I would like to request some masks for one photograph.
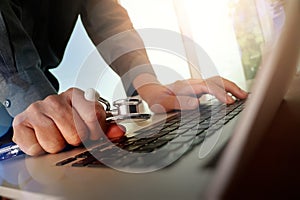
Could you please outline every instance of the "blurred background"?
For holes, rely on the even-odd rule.
[[[151,28],[165,29],[186,35],[194,40],[196,44],[200,46],[205,50],[216,66],[220,75],[232,80],[244,88],[248,87],[244,82],[254,78],[263,56],[263,47],[268,45],[279,32],[285,18],[284,7],[284,0],[278,0],[168,0],[119,0],[120,4],[124,6],[128,13],[136,29]],[[61,86],[59,91],[63,91],[71,86],[75,86],[84,89],[95,86],[102,96],[110,100],[124,97],[126,93],[118,91],[122,88],[119,77],[109,68],[99,55],[95,52],[95,48],[89,39],[79,19],[74,32],[70,41],[63,61],[60,66],[52,71],[58,78]],[[161,65],[170,67],[180,74],[183,78],[189,78],[194,76],[193,71],[185,60],[181,59],[174,55],[165,51],[146,49],[151,61],[154,65],[155,70],[159,75],[159,67],[155,66]],[[87,64],[93,68],[93,74],[99,74],[99,79],[96,86],[89,83],[89,75],[84,75],[86,81],[77,81],[79,76],[83,77],[81,67]],[[184,40],[178,40],[182,45],[188,55],[195,53],[193,48],[189,46],[185,46]]]
[[[263,57],[263,47],[267,47],[271,45],[274,38],[279,34],[285,18],[284,8],[285,2],[283,0],[170,0],[119,0],[119,3],[125,7],[135,27],[138,31],[146,28],[150,28],[168,30],[184,35],[194,40],[195,44],[201,47],[208,55],[212,60],[218,71],[218,74],[235,82],[243,88],[247,89],[247,81],[251,81],[255,76]],[[102,96],[112,103],[112,101],[126,96],[119,77],[111,70],[99,55],[86,33],[79,18],[74,31],[67,47],[63,61],[58,68],[52,70],[60,82],[60,93],[71,87],[77,87],[84,90],[91,87],[96,88]],[[173,80],[165,76],[164,67],[173,70],[181,76],[170,77],[176,79],[183,79],[197,76],[187,61],[170,52],[157,49],[147,49],[148,54],[158,76],[163,83],[168,83]],[[184,37],[180,38],[175,41],[183,50],[186,54],[186,58],[200,65],[201,61],[194,47],[186,44]],[[0,124],[0,134],[5,133],[11,123],[12,119],[8,117],[1,117]],[[3,107],[0,112],[7,112]],[[3,116],[8,115],[5,113],[0,113]]]

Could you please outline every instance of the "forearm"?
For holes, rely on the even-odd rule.
[[[147,55],[144,44],[140,36],[134,28],[125,9],[115,1],[107,0],[103,0],[97,1],[93,0],[89,0],[85,9],[85,12],[82,13],[82,21],[91,39],[97,48],[99,52],[108,65],[121,77],[124,87],[128,96],[132,95],[135,89],[136,89],[145,81],[142,79],[138,79],[140,83],[136,83],[133,88],[133,81],[139,76],[143,74],[151,75],[155,80],[155,74]]]
[[[122,56],[116,60],[111,64],[111,66],[118,74],[121,78],[124,88],[128,96],[133,96],[135,91],[137,91],[138,92],[140,87],[146,84],[157,82],[156,76],[151,64],[144,49],[142,49],[137,51],[133,51]]]

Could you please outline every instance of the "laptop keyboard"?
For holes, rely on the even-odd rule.
[[[237,100],[234,104],[230,105],[220,104],[222,103],[200,105],[199,109],[193,111],[179,112],[175,115],[166,119],[166,121],[149,126],[137,131],[137,135],[133,137],[124,137],[118,140],[112,141],[105,139],[97,146],[84,152],[56,163],[57,166],[70,165],[74,167],[103,167],[110,166],[114,168],[143,168],[151,166],[156,168],[168,165],[174,162],[184,154],[190,150],[196,145],[202,143],[204,139],[214,133],[221,128],[238,114],[241,112],[244,107],[244,100]]]

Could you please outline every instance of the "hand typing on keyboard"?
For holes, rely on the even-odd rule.
[[[234,83],[228,80],[218,76],[217,76],[203,80],[201,79],[195,79],[181,80],[165,86],[158,83],[154,77],[152,82],[144,84],[138,83],[146,79],[151,81],[151,77],[143,78],[137,78],[135,84],[139,94],[148,104],[151,110],[157,113],[168,112],[174,110],[191,110],[196,108],[200,105],[199,97],[204,94],[211,94],[221,101],[227,104],[231,104],[235,101],[231,95],[239,99],[243,99],[247,98],[247,93],[240,88]]]

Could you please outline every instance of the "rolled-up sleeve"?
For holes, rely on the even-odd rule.
[[[7,10],[7,4],[1,4],[0,21],[0,40],[1,38],[0,48],[0,101],[7,110],[9,114],[13,117],[22,112],[32,103],[38,100],[40,100],[51,94],[55,94],[56,91],[39,67],[40,63],[40,59],[34,50],[30,41],[21,34],[11,27],[17,22],[10,21],[5,23],[5,19],[8,19],[12,13]],[[11,44],[9,41],[8,36],[12,37],[15,39]]]
[[[0,78],[0,85],[1,91],[0,96],[0,100],[7,110],[9,114],[13,117],[25,110],[29,105],[35,101],[43,99],[49,95],[56,94],[56,91],[40,69],[36,68],[32,68],[25,71],[19,72],[8,79]]]

